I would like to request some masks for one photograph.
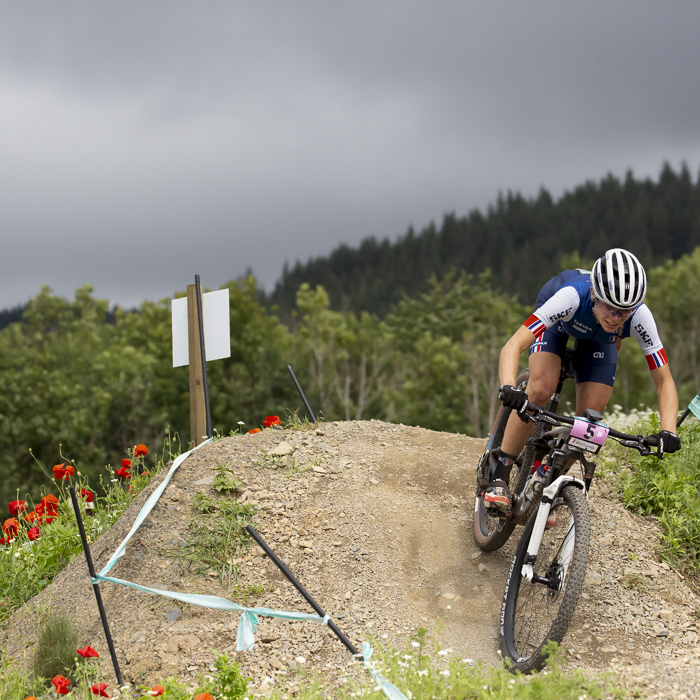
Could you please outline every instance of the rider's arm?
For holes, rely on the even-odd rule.
[[[645,356],[653,378],[656,388],[662,430],[667,430],[675,434],[678,409],[678,397],[674,381],[667,363],[667,357],[661,341],[653,315],[646,305],[642,304],[635,312],[631,319],[630,330],[630,335],[636,338]]]
[[[526,325],[522,325],[507,342],[502,349],[500,356],[499,370],[501,385],[514,385],[517,374],[520,355],[535,341],[535,335]]]
[[[675,434],[678,411],[678,398],[675,383],[673,379],[668,364],[651,371],[651,375],[656,386],[658,403],[661,422],[661,429]]]

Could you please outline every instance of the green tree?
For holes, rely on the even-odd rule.
[[[379,402],[386,382],[387,368],[393,354],[391,338],[384,324],[373,315],[363,313],[358,317],[351,313],[343,314],[329,310],[329,296],[320,285],[314,290],[303,283],[297,293],[297,311],[296,354],[303,361],[308,373],[310,393],[320,404],[324,416],[328,419],[337,418],[358,420],[379,413]]]

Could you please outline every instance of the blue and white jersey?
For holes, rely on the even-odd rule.
[[[597,321],[593,313],[593,302],[591,298],[591,281],[589,272],[567,270],[544,286],[538,298],[534,313],[523,323],[540,340],[545,330],[557,324],[569,335],[579,339],[605,344],[614,344],[618,339],[634,337],[645,355],[649,366],[652,370],[667,364],[667,358],[652,313],[644,303],[640,304],[622,326],[617,334],[606,331]]]

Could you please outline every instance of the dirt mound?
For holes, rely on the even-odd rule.
[[[217,465],[233,468],[246,484],[240,500],[257,506],[256,528],[357,647],[372,634],[394,640],[443,619],[442,644],[463,656],[498,664],[497,622],[506,572],[521,529],[500,552],[481,554],[471,536],[475,464],[484,447],[484,440],[376,421],[331,423],[314,432],[273,430],[215,441],[192,454],[179,469],[111,575],[155,588],[213,594],[244,602],[235,596],[247,591],[246,606],[312,612],[266,557],[255,551],[244,561],[239,582],[223,588],[216,576],[195,577],[163,549],[181,545],[187,536],[196,493],[215,495],[211,485]],[[593,532],[588,579],[571,630],[564,643],[572,666],[616,669],[634,685],[664,684],[660,697],[694,697],[698,660],[697,599],[677,573],[661,564],[654,555],[658,534],[657,524],[629,513],[595,484],[591,498]],[[188,606],[104,582],[102,593],[125,679],[137,683],[151,683],[173,674],[186,679],[208,670],[216,651],[233,653],[258,687],[273,682],[292,688],[298,665],[321,671],[332,686],[353,663],[349,653],[325,627],[314,623],[297,623],[261,618],[254,650],[235,654],[238,615]],[[39,618],[50,605],[76,617],[86,642],[102,651],[102,673],[109,679],[113,674],[83,556],[66,568],[47,589],[13,617],[2,645],[18,660],[30,655]],[[93,546],[93,558],[99,571],[127,532],[157,480]],[[270,456],[283,441],[289,445],[290,456]]]

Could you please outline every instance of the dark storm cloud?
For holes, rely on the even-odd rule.
[[[3,240],[0,308],[24,301],[46,282],[66,296],[83,283],[93,283],[97,294],[127,306],[169,295],[199,273],[205,283],[215,287],[250,267],[269,288],[285,262],[326,253],[341,242],[355,243],[369,234],[392,237],[441,217],[443,213],[487,206],[501,190],[516,189],[531,196],[544,184],[556,195],[586,179],[633,169],[637,175],[656,176],[665,159],[677,167],[684,158],[696,176],[700,157],[700,99],[695,84],[700,62],[696,49],[700,10],[695,4],[627,1],[614,3],[316,2],[168,2],[59,3],[0,3],[0,224]]]

